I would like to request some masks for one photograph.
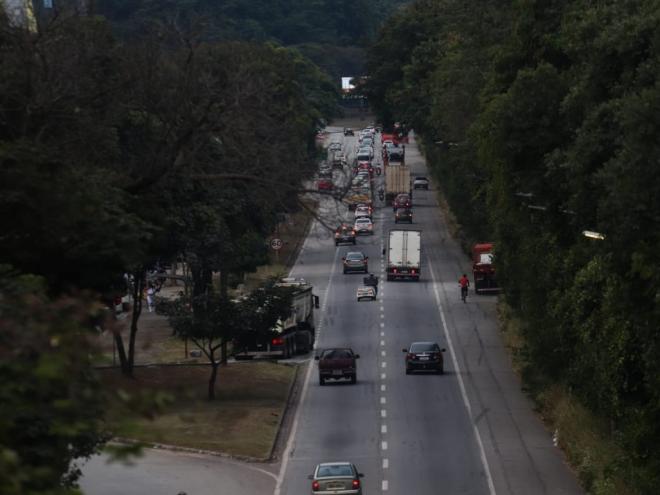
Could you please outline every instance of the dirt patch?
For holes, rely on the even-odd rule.
[[[135,439],[150,444],[155,443],[220,452],[228,455],[264,459],[269,458],[275,441],[290,389],[296,374],[296,367],[267,362],[231,364],[220,369],[216,386],[216,401],[206,401],[207,385],[211,369],[207,366],[155,366],[136,369],[135,379],[124,379],[118,370],[102,370],[101,374],[104,384],[110,390],[121,390],[120,395],[124,397],[149,396],[162,406],[160,412],[152,418],[139,414],[140,408],[118,406],[109,411],[109,427],[113,434],[119,437]]]

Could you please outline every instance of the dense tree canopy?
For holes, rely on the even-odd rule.
[[[367,56],[371,77],[365,89],[383,120],[402,119],[417,130],[440,184],[470,238],[496,242],[498,271],[508,302],[526,322],[528,349],[534,364],[544,375],[569,386],[590,409],[613,423],[620,444],[630,456],[607,469],[623,473],[635,493],[653,493],[660,484],[660,429],[656,420],[660,411],[660,335],[657,331],[660,273],[655,257],[660,234],[660,177],[658,173],[660,116],[660,7],[657,2],[642,0],[596,2],[586,1],[510,2],[498,1],[418,0],[389,21]],[[587,239],[581,234],[585,229],[605,234],[605,240]]]

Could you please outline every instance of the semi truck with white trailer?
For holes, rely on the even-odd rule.
[[[388,281],[404,278],[410,279],[418,281],[420,277],[421,265],[421,230],[390,230],[388,239],[386,276]]]

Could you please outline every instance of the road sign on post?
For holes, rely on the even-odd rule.
[[[277,251],[281,249],[282,245],[283,244],[281,239],[277,238],[275,238],[271,240],[270,245],[273,250]]]

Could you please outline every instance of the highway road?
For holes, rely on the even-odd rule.
[[[355,291],[361,283],[362,274],[341,274],[341,256],[355,247],[336,246],[318,223],[306,242],[292,275],[304,277],[321,291],[323,312],[318,328],[317,349],[347,345],[360,355],[357,384],[332,383],[320,387],[315,362],[309,364],[303,395],[283,461],[274,495],[296,495],[311,492],[308,476],[320,461],[353,461],[364,474],[365,493],[478,495],[507,494],[582,494],[573,474],[565,465],[560,451],[553,446],[552,436],[532,413],[532,405],[521,393],[496,327],[496,297],[470,295],[466,303],[461,302],[457,280],[462,273],[469,273],[469,261],[449,235],[433,191],[416,191],[413,200],[416,221],[412,228],[423,230],[423,275],[420,282],[385,282],[382,250],[387,232],[393,228],[409,228],[404,224],[394,225],[392,208],[381,204],[375,213],[376,235],[359,237],[357,248],[369,256],[370,270],[381,277],[378,302],[356,302]],[[436,341],[445,349],[445,375],[405,375],[403,349],[415,340]],[[415,175],[427,175],[424,161],[414,142],[407,146],[406,160]],[[343,138],[347,149],[354,149],[355,138]]]
[[[413,198],[415,223],[394,226],[392,208],[377,201],[374,236],[361,236],[356,247],[369,256],[370,270],[381,277],[377,302],[357,302],[354,294],[364,275],[341,273],[341,256],[354,246],[335,247],[332,232],[321,224],[335,225],[338,217],[350,218],[345,208],[326,196],[321,202],[321,221],[314,223],[291,274],[311,282],[323,308],[317,315],[317,349],[347,345],[360,354],[357,385],[330,382],[324,387],[319,386],[316,364],[309,356],[295,359],[307,361],[301,402],[296,411],[280,465],[241,464],[221,458],[150,450],[131,468],[119,464],[105,465],[105,457],[95,457],[83,467],[82,487],[87,495],[144,494],[237,495],[299,495],[311,493],[311,482],[306,478],[320,461],[351,461],[364,473],[364,494],[429,495],[577,495],[583,493],[548,432],[533,412],[533,404],[522,394],[497,329],[496,297],[470,295],[466,303],[461,302],[457,281],[461,273],[470,273],[469,261],[449,234],[434,191],[416,191]],[[385,282],[382,249],[387,232],[394,227],[423,230],[421,282]],[[403,348],[416,340],[434,340],[447,349],[444,375],[405,375]],[[414,142],[406,148],[406,160],[415,175],[428,175],[425,164]],[[353,151],[356,138],[343,136],[337,127],[328,139],[343,141],[346,149]],[[337,181],[347,180],[336,172]]]

